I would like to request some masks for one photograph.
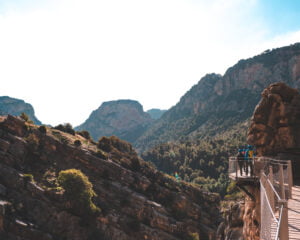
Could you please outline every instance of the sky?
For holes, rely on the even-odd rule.
[[[168,109],[177,103],[184,94],[206,74],[214,72],[224,75],[226,69],[239,61],[261,53],[265,50],[292,44],[300,41],[300,1],[295,0],[150,0],[6,0],[0,0],[0,96],[8,96],[25,100],[34,107],[36,116],[44,123],[53,125],[70,122],[74,127],[84,122],[93,110],[97,109],[102,102],[120,99],[131,99],[139,101],[146,110],[153,108]]]

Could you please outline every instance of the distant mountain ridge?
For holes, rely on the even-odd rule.
[[[100,107],[92,112],[88,119],[81,125],[75,128],[77,130],[85,130],[89,131],[92,137],[96,140],[103,136],[110,136],[114,135],[120,137],[120,138],[130,142],[134,142],[154,121],[148,113],[144,112],[142,105],[138,102],[133,100],[116,100],[102,103]]]
[[[6,115],[10,114],[11,115],[18,116],[23,112],[27,114],[28,116],[35,124],[39,125],[43,124],[39,121],[35,115],[34,110],[31,104],[27,103],[23,100],[9,97],[10,96],[1,96],[0,99],[0,115]]]
[[[292,45],[272,50],[246,60],[241,60],[232,67],[227,70],[224,76],[212,73],[205,76],[183,96],[177,104],[169,110],[146,131],[134,144],[141,152],[154,146],[164,142],[188,139],[200,139],[209,136],[214,136],[230,129],[236,125],[248,120],[251,116],[264,88],[275,82],[284,82],[290,86],[299,89],[300,85],[300,42]],[[246,138],[246,131],[242,133]]]
[[[151,116],[152,119],[156,119],[155,120],[160,118],[167,110],[155,109],[151,109],[146,112]]]

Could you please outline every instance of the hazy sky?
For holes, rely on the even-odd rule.
[[[300,1],[292,0],[130,0],[0,0],[0,96],[6,95],[24,100],[33,105],[37,117],[44,123],[53,125],[69,122],[75,126],[83,122],[93,110],[99,107],[103,101],[122,99],[136,99],[143,105],[145,110],[152,108],[166,109],[176,104],[182,95],[194,85],[207,73],[215,72],[222,74],[240,59],[256,55],[267,49],[288,45],[300,41]]]

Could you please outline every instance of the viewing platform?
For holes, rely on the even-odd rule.
[[[258,168],[259,164],[257,164],[257,158],[255,158],[247,160],[238,160],[237,157],[230,157],[229,160],[229,165],[228,170],[229,174],[229,178],[235,181],[242,181],[240,182],[247,181],[257,181],[258,179],[259,172]]]

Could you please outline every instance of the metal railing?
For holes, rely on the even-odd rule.
[[[261,203],[261,217],[260,234],[260,238],[264,240],[289,240],[288,223],[288,216],[287,199],[282,198],[272,183],[272,178],[270,178],[270,174],[268,177],[262,170],[260,179]]]
[[[259,179],[260,183],[261,216],[260,233],[260,238],[264,240],[289,240],[288,223],[288,214],[287,199],[292,197],[293,176],[292,175],[292,165],[290,160],[281,160],[264,157],[257,157],[246,160],[241,160],[236,157],[231,157],[229,160],[229,166],[228,170],[230,178],[237,180],[246,179],[248,180]]]
[[[246,160],[241,160],[236,157],[231,157],[230,156],[229,161],[228,171],[230,178],[236,179],[240,178],[255,177],[259,175],[258,173],[257,175],[257,166],[256,161],[257,163],[258,158],[249,158]]]

